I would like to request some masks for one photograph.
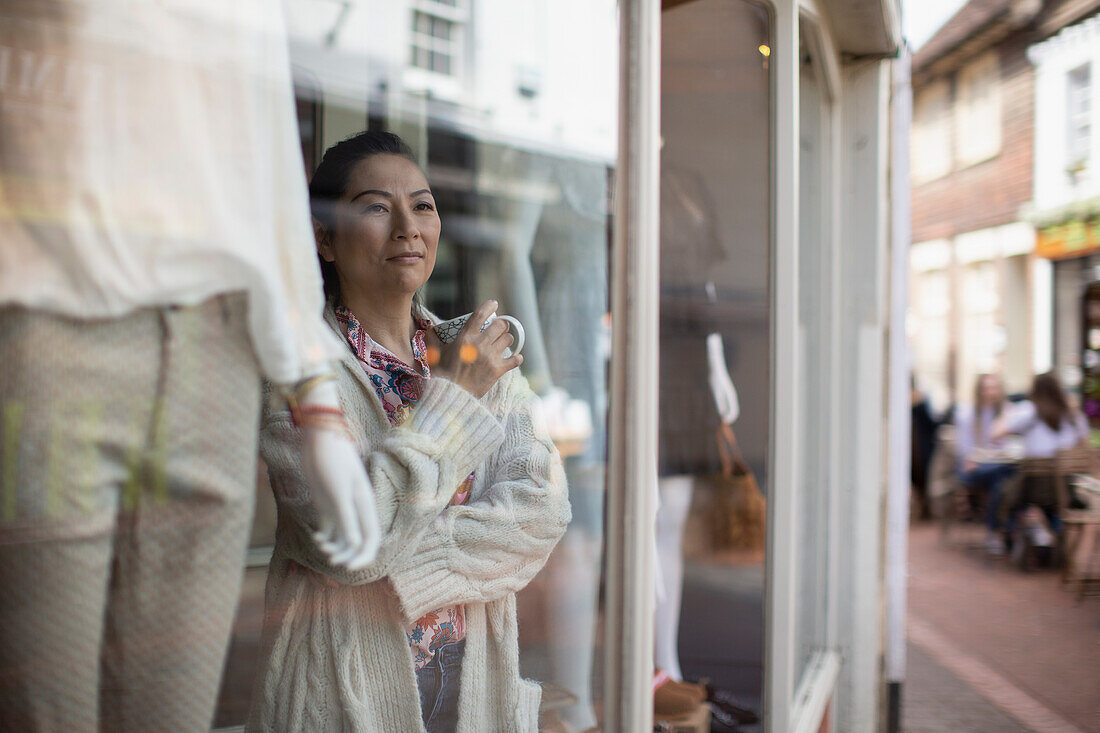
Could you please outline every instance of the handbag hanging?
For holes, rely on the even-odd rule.
[[[714,492],[714,510],[710,514],[710,534],[715,550],[763,550],[765,542],[766,512],[766,500],[759,488],[753,473],[742,455],[732,427],[723,422],[716,430],[716,438],[721,465],[721,471],[708,477]]]

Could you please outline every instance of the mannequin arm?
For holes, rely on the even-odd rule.
[[[706,340],[706,344],[708,367],[708,379],[719,415],[723,423],[731,424],[737,420],[740,412],[738,394],[731,378],[725,361],[723,340],[721,335],[717,333],[711,333]]]
[[[314,537],[319,546],[327,553],[331,562],[355,570],[363,568],[374,560],[379,548],[381,533],[372,486],[354,443],[338,431],[321,427],[307,427],[303,430],[301,453],[303,472],[312,490],[311,494],[319,520],[319,528]],[[340,409],[335,383],[325,382],[311,389],[301,400],[303,406]]]

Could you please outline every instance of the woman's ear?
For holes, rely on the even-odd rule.
[[[333,262],[335,258],[331,235],[328,228],[317,219],[312,219],[314,233],[318,254],[326,262]]]

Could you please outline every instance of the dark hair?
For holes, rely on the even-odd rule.
[[[1053,371],[1035,376],[1029,398],[1035,407],[1038,417],[1054,431],[1058,431],[1063,421],[1071,412],[1066,395]]]
[[[380,131],[363,131],[340,142],[327,149],[310,182],[309,189],[311,213],[325,231],[331,232],[335,229],[337,217],[337,204],[346,191],[346,186],[352,170],[359,162],[378,154],[392,154],[417,162],[411,149],[402,139],[393,133]],[[338,291],[338,279],[335,266],[319,257],[326,297],[333,297]]]

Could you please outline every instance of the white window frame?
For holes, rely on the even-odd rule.
[[[797,398],[803,358],[799,333],[799,272],[801,235],[799,231],[800,121],[799,76],[800,20],[810,30],[806,43],[821,69],[823,163],[818,184],[826,195],[822,204],[824,260],[819,305],[839,314],[839,276],[840,109],[841,77],[839,61],[823,11],[814,0],[774,3],[773,32],[775,36],[774,147],[775,223],[773,301],[774,384],[766,584],[765,723],[769,732],[815,733],[835,695],[841,659],[837,649],[837,581],[839,572],[837,502],[839,439],[838,412],[834,410],[820,486],[826,494],[826,599],[823,640],[797,679],[801,661],[796,647],[800,566],[791,542],[800,526],[803,446],[799,440],[804,408]],[[831,319],[825,341],[830,345],[825,356],[833,400],[839,392],[840,357],[836,318]]]
[[[886,376],[891,277],[888,273],[891,61],[868,60],[841,67],[827,16],[817,0],[773,0],[773,148],[773,400],[769,470],[766,588],[765,730],[771,733],[816,733],[831,704],[833,729],[853,733],[871,733],[877,729],[883,674],[883,507],[887,447],[881,426],[888,412]],[[794,629],[798,603],[797,558],[793,550],[801,507],[797,491],[803,447],[798,439],[802,416],[796,383],[802,370],[798,332],[799,262],[799,17],[813,28],[824,72],[826,96],[832,100],[833,146],[831,169],[822,173],[834,194],[831,204],[832,270],[823,284],[823,295],[838,314],[831,325],[831,390],[844,409],[833,410],[833,440],[827,455],[829,568],[826,638],[798,680]]]
[[[620,29],[618,162],[615,173],[611,300],[613,322],[609,393],[608,506],[606,525],[606,579],[603,730],[610,733],[653,730],[652,686],[655,589],[654,566],[657,463],[657,411],[658,367],[659,247],[660,53],[661,11],[660,0],[620,0]]]
[[[870,733],[876,728],[881,687],[884,458],[886,334],[891,305],[887,296],[890,64],[876,59],[841,68],[825,14],[814,0],[750,0],[770,12],[772,81],[771,232],[772,395],[768,463],[769,486],[766,548],[764,730],[770,733],[816,733],[831,702],[835,731]],[[659,239],[660,0],[621,0],[619,138],[612,259],[613,356],[611,364],[609,444],[603,731],[651,731],[654,588],[654,513],[657,442],[656,420]],[[795,627],[798,588],[794,530],[798,527],[801,409],[797,397],[801,370],[799,336],[799,17],[805,17],[816,27],[831,113],[833,147],[828,159],[830,270],[823,296],[834,309],[830,381],[836,397],[857,395],[843,416],[836,410],[829,460],[829,566],[826,640],[796,680]],[[858,435],[845,429],[854,419]]]

